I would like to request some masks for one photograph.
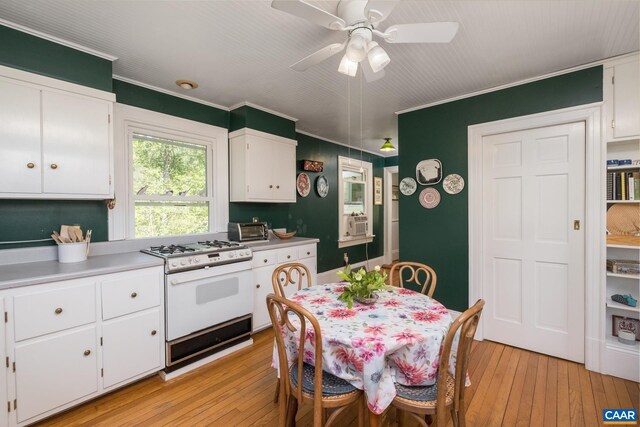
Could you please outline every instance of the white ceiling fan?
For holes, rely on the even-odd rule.
[[[459,24],[455,22],[418,23],[393,25],[380,32],[376,28],[391,12],[399,0],[340,0],[337,7],[337,16],[302,0],[273,0],[271,6],[276,9],[286,12],[332,30],[348,32],[348,38],[342,43],[336,43],[329,45],[293,64],[291,68],[297,71],[304,71],[313,66],[346,49],[346,52],[341,61],[338,71],[352,77],[356,75],[360,63],[363,73],[368,83],[384,76],[384,67],[390,63],[390,58],[383,48],[373,39],[374,35],[389,43],[449,43],[457,32]]]

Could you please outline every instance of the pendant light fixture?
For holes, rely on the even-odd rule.
[[[395,151],[396,150],[395,146],[391,143],[391,138],[384,138],[385,141],[379,150],[385,152]]]

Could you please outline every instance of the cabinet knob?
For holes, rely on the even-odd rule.
[[[158,333],[157,332],[156,330],[152,330],[151,333],[152,336],[154,336]]]
[[[84,352],[84,356],[89,356],[91,354],[91,350],[85,350]]]
[[[134,293],[131,293],[131,298],[135,298],[137,297],[137,293],[136,292],[132,292]]]
[[[310,252],[309,251],[305,254],[310,255]]]
[[[58,168],[58,165],[54,163],[50,165],[51,169],[55,169],[54,170]]]
[[[278,185],[277,184],[276,189],[279,189],[281,187]]]
[[[290,259],[292,257],[289,255],[287,255],[287,259]]]
[[[63,311],[63,309],[59,307],[57,308],[56,308],[54,312],[56,313],[54,314],[58,314],[57,315],[62,313]]]
[[[257,283],[256,288],[260,288],[261,286],[262,285],[258,284]]]
[[[264,259],[263,262],[266,263],[269,261],[266,259]]]
[[[269,188],[273,188],[273,185],[269,185]]]
[[[33,169],[35,166],[35,164],[33,162],[29,162],[28,164],[27,162],[27,166],[29,169]]]

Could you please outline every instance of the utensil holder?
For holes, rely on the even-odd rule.
[[[87,258],[87,242],[83,241],[82,242],[70,243],[58,244],[58,261],[61,263],[71,263],[85,261]]]

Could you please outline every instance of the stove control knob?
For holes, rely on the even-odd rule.
[[[231,258],[235,257],[235,252],[229,252],[229,258]]]
[[[178,262],[175,261],[171,262],[171,266],[174,267],[178,266],[177,265],[177,263]]]
[[[183,259],[183,260],[180,261],[180,264],[183,266],[187,264],[187,261]]]
[[[193,262],[197,264],[198,263],[200,262],[200,259],[196,257],[196,258],[193,259]]]

